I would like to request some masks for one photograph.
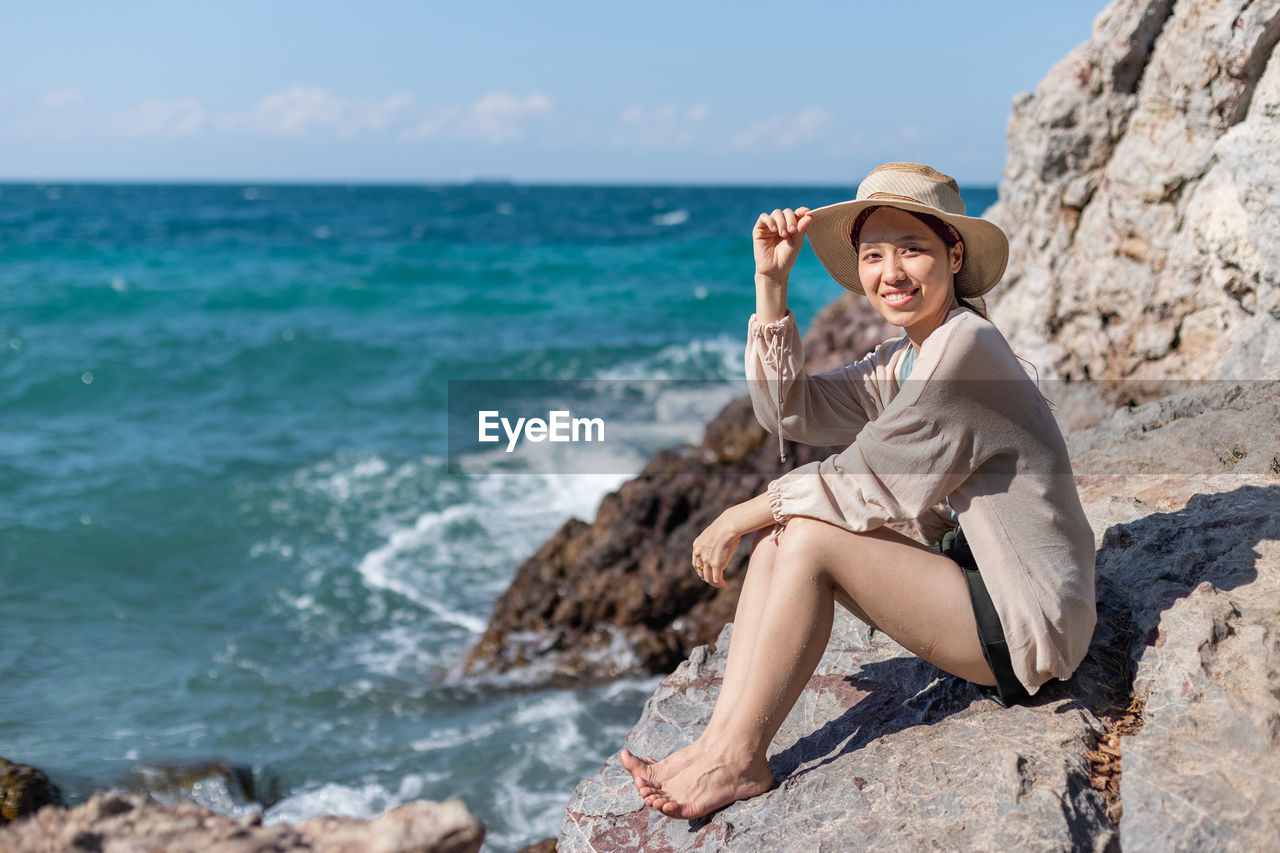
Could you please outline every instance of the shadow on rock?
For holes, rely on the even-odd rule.
[[[1230,591],[1256,580],[1259,542],[1280,539],[1280,487],[1248,486],[1223,493],[1195,495],[1178,511],[1151,514],[1137,520],[1108,527],[1097,555],[1098,624],[1090,651],[1070,682],[1047,685],[1035,698],[1037,704],[1062,698],[1075,699],[1100,717],[1128,707],[1132,701],[1135,672],[1147,649],[1163,643],[1159,628],[1162,614],[1203,584]]]
[[[771,757],[770,767],[775,779],[796,778],[816,771],[882,737],[917,726],[930,725],[962,710],[988,694],[982,687],[941,672],[931,664],[919,658],[899,657],[862,664],[856,673],[843,677],[839,689],[852,703],[844,712]]]

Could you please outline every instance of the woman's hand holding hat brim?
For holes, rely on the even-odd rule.
[[[806,232],[813,218],[808,207],[801,207],[794,209],[776,209],[771,213],[761,213],[753,230],[753,243],[757,275],[776,280],[784,280],[788,276],[803,245]]]

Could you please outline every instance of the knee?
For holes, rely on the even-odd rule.
[[[824,550],[827,546],[831,526],[823,522],[805,517],[797,516],[789,519],[778,538],[777,559],[779,566],[785,566],[794,571],[821,571],[825,565]]]
[[[777,540],[779,550],[789,552],[802,552],[814,550],[829,525],[824,522],[801,516],[795,516],[788,519]]]

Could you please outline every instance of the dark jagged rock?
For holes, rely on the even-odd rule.
[[[734,613],[747,548],[745,544],[729,568],[732,585],[723,591],[705,585],[690,568],[691,541],[724,509],[762,492],[769,481],[783,473],[774,444],[756,421],[748,398],[732,401],[708,424],[702,445],[664,451],[651,460],[640,475],[603,499],[592,524],[571,518],[518,570],[514,581],[495,606],[488,628],[454,677],[492,677],[518,670],[521,680],[551,683],[612,677],[629,672],[670,672],[695,646],[710,642]],[[861,299],[849,294],[821,311],[804,342],[809,371],[832,370],[854,359],[896,333]],[[826,457],[833,449],[788,444],[789,465]]]
[[[46,805],[62,805],[63,799],[60,790],[52,783],[44,772],[34,767],[0,758],[0,825],[17,820],[35,812]]]

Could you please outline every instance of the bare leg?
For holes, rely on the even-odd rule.
[[[760,624],[765,609],[778,545],[767,538],[771,528],[765,528],[755,533],[751,556],[737,606],[724,675],[710,721],[697,740],[659,761],[636,755],[624,748],[620,754],[622,764],[631,774],[635,785],[651,806],[656,799],[657,793],[644,794],[643,790],[670,778],[692,763],[723,730],[745,686]],[[843,589],[835,588],[835,599],[866,624],[878,628],[871,619]]]
[[[702,735],[692,743],[660,761],[634,755],[625,748],[620,754],[623,765],[631,773],[637,789],[654,781],[669,778],[692,762],[705,747],[705,743],[726,726],[731,711],[744,687],[755,647],[756,636],[765,608],[777,548],[777,544],[767,539],[769,528],[757,531],[752,546],[752,552],[736,608],[725,671],[712,716]]]
[[[837,589],[851,600],[867,621],[890,635],[907,649],[951,673],[982,684],[995,683],[984,659],[962,572],[952,560],[887,529],[858,535],[813,519],[792,517],[777,546],[765,607],[754,635],[753,652],[741,690],[717,731],[700,739],[704,745],[692,762],[664,780],[645,772],[649,784],[640,788],[648,803],[673,816],[693,819],[737,800],[760,794],[772,786],[765,751],[817,665],[829,638]]]

